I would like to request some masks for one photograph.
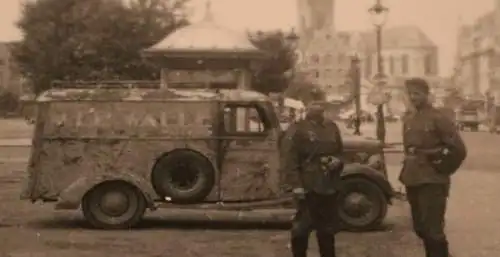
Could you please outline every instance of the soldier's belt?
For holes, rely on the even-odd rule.
[[[445,149],[441,147],[431,148],[422,148],[410,147],[405,149],[405,153],[411,155],[431,155],[442,154]]]

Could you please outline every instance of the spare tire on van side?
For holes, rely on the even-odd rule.
[[[216,174],[211,162],[203,155],[194,151],[186,149],[187,150],[175,150],[160,157],[154,166],[151,174],[152,184],[157,194],[163,198],[169,198],[170,201],[177,203],[196,203],[204,200],[210,193],[214,187]]]

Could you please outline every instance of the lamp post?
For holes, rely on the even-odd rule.
[[[369,12],[376,30],[376,46],[377,68],[377,75],[376,75],[379,79],[378,87],[382,87],[381,78],[385,77],[382,56],[382,29],[385,24],[387,20],[387,16],[389,9],[381,4],[381,0],[376,0],[375,6],[370,7]],[[377,117],[376,129],[377,139],[385,144],[386,133],[384,116],[383,103],[377,105],[376,117]]]
[[[479,90],[480,70],[480,60],[481,56],[480,49],[480,39],[479,35],[475,34],[472,39],[472,47],[473,52],[472,56],[473,60],[472,64],[473,66],[473,88],[472,92],[474,96],[480,94]]]
[[[299,57],[297,52],[298,44],[300,37],[296,34],[294,29],[292,28],[291,32],[289,33],[284,37],[285,41],[284,43],[287,48],[292,52],[293,52],[292,60],[292,64],[293,66],[291,67],[292,77],[293,78],[295,74],[297,61],[298,61]]]
[[[355,108],[354,131],[354,135],[361,135],[360,129],[361,123],[361,98],[360,100],[361,94],[361,77],[360,66],[359,68],[360,61],[359,57],[356,53],[351,56],[351,57],[350,80],[351,78],[354,88],[354,94],[355,94],[354,98]]]

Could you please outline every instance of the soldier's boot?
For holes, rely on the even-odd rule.
[[[441,254],[441,256],[446,257],[452,257],[449,251],[449,246],[447,241],[444,241],[439,243],[440,247],[439,247]]]
[[[321,232],[317,232],[316,234],[319,250],[320,256],[323,257],[336,257],[335,244],[335,238],[334,234],[330,233]]]
[[[307,257],[307,253],[309,237],[303,236],[293,236],[291,240],[291,244],[292,256],[295,257]]]
[[[426,243],[424,243],[426,251],[426,257],[452,257],[449,252],[448,242],[444,241],[429,241]]]
[[[432,257],[432,254],[431,250],[432,252],[432,247],[427,240],[423,240],[423,242],[425,253],[425,257]]]

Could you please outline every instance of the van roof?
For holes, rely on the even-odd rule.
[[[51,89],[44,92],[37,97],[37,102],[68,101],[157,101],[169,101],[174,100],[179,101],[194,100],[192,101],[209,100],[213,100],[217,99],[227,101],[268,101],[269,99],[267,95],[251,90],[229,89],[222,89],[218,90],[212,89],[140,89],[136,88],[126,89],[93,88],[85,89],[77,88],[79,89]]]

